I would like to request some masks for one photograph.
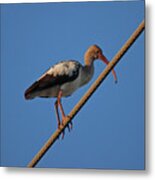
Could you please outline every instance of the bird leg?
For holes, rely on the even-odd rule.
[[[60,90],[57,98],[58,104],[59,105],[62,116],[62,125],[64,123],[66,116],[64,112],[63,107],[61,103],[62,91]]]
[[[55,110],[56,116],[58,127],[59,129],[60,127],[60,123],[61,125],[60,120],[58,108],[58,100],[56,100],[55,105]]]
[[[62,116],[62,125],[65,121],[66,116],[63,108],[63,107],[61,103],[62,91],[60,90],[59,92],[57,102],[58,100],[58,105],[59,105]],[[73,126],[71,121],[68,126],[67,125],[68,129],[69,133],[72,128]]]
[[[61,123],[60,119],[58,107],[58,100],[56,100],[55,105],[56,118],[57,120],[59,130],[60,128]],[[62,135],[62,140],[64,138],[65,132],[63,130]]]
[[[55,105],[55,109],[56,117],[59,130],[60,129],[60,125],[61,125],[59,114],[58,107],[58,101],[56,99]],[[64,138],[64,131],[61,133],[63,133],[62,135]]]

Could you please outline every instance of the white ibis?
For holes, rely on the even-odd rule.
[[[104,56],[100,47],[96,45],[91,45],[93,46],[89,47],[85,54],[84,59],[85,64],[84,66],[79,63],[79,62],[74,60],[62,61],[60,63],[56,64],[48,69],[44,74],[25,91],[25,98],[28,99],[32,99],[36,97],[41,97],[45,98],[56,97],[57,99],[55,103],[56,117],[57,117],[58,127],[59,128],[61,124],[65,121],[66,116],[64,112],[63,107],[61,103],[61,97],[65,97],[69,96],[74,92],[80,87],[88,83],[91,79],[94,73],[94,61],[98,59],[102,60],[104,63],[108,64],[109,62],[105,56]],[[117,83],[117,79],[116,74],[114,70],[112,70],[113,75],[115,80]],[[60,108],[61,113],[62,117],[62,121],[60,121],[59,113],[58,108]],[[69,130],[73,127],[71,123],[70,125]]]

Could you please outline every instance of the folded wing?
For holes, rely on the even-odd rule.
[[[36,92],[45,90],[46,89],[50,88],[54,86],[60,86],[67,82],[74,81],[78,76],[80,67],[81,67],[80,63],[79,63],[76,61],[71,60],[69,61],[63,61],[55,65],[48,70],[35,82],[25,91],[25,98],[27,99],[31,99],[33,98],[32,94],[36,93]]]

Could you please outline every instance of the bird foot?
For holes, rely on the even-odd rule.
[[[58,129],[61,130],[64,125],[63,123],[58,123]],[[65,130],[62,131],[62,135],[61,139],[64,139],[65,134]],[[59,138],[59,137],[58,136],[58,138]]]
[[[58,123],[58,128],[60,129],[64,126],[67,119],[67,118],[71,118],[68,116],[64,116],[63,118],[62,116],[62,121],[59,125]],[[73,124],[71,121],[67,126],[69,133],[73,128]],[[65,130],[63,130],[62,133],[62,139],[64,139],[65,134]]]
[[[73,123],[71,122],[69,122],[67,126],[69,133],[73,128]],[[67,119],[71,117],[67,115],[68,116],[64,116],[62,119],[62,125],[64,125]]]
[[[62,119],[61,125],[64,126],[66,121],[69,117],[70,116],[63,116]]]
[[[73,124],[74,123],[70,122],[67,127],[68,127],[68,131],[70,132],[73,128]]]
[[[61,123],[57,123],[59,124],[57,125],[59,130],[61,129]]]

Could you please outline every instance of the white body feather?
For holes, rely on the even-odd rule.
[[[52,77],[56,77],[58,76],[62,78],[64,77],[62,76],[68,76],[68,78],[70,78],[75,75],[73,74],[77,71],[78,71],[78,75],[74,80],[66,82],[60,85],[57,85],[57,84],[48,88],[38,91],[34,92],[31,94],[32,98],[39,96],[42,97],[57,97],[60,90],[62,91],[62,96],[69,96],[80,87],[89,82],[93,75],[94,69],[93,67],[92,70],[92,71],[86,75],[84,70],[83,66],[78,63],[77,61],[72,61],[72,60],[70,61],[64,61],[57,64],[53,66],[42,75],[37,81],[42,81],[43,78],[48,75]]]

